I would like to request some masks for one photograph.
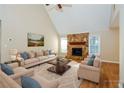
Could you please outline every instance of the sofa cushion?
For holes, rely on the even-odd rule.
[[[29,58],[33,58],[36,57],[36,53],[34,51],[30,51],[29,53],[28,51],[29,57]]]
[[[48,56],[39,56],[41,57],[37,57],[40,61],[44,60],[48,58]]]
[[[54,55],[48,55],[49,58],[54,57],[56,56]]]
[[[14,73],[18,73],[22,72],[22,73],[27,71],[28,70],[23,67],[18,67],[12,70],[14,70]]]
[[[41,88],[41,85],[35,80],[27,76],[22,76],[21,79],[22,88]]]
[[[55,81],[49,81],[42,77],[38,75],[34,75],[36,76],[31,77],[38,82],[39,82],[40,85],[44,88],[57,88],[59,84],[57,80]]]
[[[10,75],[14,74],[14,71],[13,70],[9,65],[5,64],[0,64],[1,68],[2,71],[8,75]]]
[[[43,51],[40,51],[36,52],[36,57],[43,56],[44,55]]]
[[[20,55],[24,60],[29,59],[29,54],[27,52],[23,52],[21,53],[20,54]]]
[[[44,50],[44,56],[50,55],[49,54],[49,50]]]
[[[31,58],[26,60],[25,59],[24,64],[28,64],[36,62],[40,61],[39,60],[38,58]]]

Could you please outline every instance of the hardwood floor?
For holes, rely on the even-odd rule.
[[[113,63],[111,63],[103,62],[101,68],[101,70],[100,83],[98,84],[91,82],[92,81],[83,80],[81,85],[79,86],[82,88],[117,88],[118,87],[119,75],[119,64]]]

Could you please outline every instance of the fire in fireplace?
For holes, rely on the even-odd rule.
[[[75,56],[82,56],[82,48],[72,48],[72,55]]]

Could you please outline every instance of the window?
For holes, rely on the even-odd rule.
[[[67,51],[67,38],[66,37],[62,37],[61,40],[61,51],[62,53],[66,53]]]
[[[100,54],[100,37],[98,36],[90,36],[89,41],[90,39],[89,44],[89,52],[90,56],[92,54]]]

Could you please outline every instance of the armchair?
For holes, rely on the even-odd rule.
[[[87,65],[88,59],[87,57],[81,64],[80,64],[78,72],[78,79],[82,79],[81,78],[89,80],[94,82],[99,83],[100,77],[100,71],[101,65],[100,58],[97,57],[94,59],[93,66],[91,66]]]

